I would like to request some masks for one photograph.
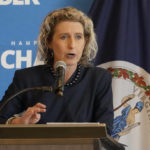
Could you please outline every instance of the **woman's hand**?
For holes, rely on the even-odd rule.
[[[46,105],[45,105],[41,103],[38,103],[32,107],[29,107],[21,117],[18,117],[12,120],[12,124],[35,124],[40,120],[41,116],[40,112],[41,113],[42,112],[46,112]]]

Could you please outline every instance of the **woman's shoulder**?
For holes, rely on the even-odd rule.
[[[34,66],[30,67],[17,70],[14,72],[18,74],[19,72],[19,74],[24,73],[33,73],[33,74],[38,72],[42,72],[41,71],[48,68],[48,65],[36,65],[38,66]]]
[[[89,73],[93,74],[98,75],[107,75],[105,74],[111,75],[111,74],[107,69],[97,66],[93,66],[92,65],[84,67],[86,71],[87,70]]]
[[[82,76],[82,80],[83,78],[85,79],[92,80],[92,83],[100,83],[98,82],[102,83],[111,82],[112,78],[112,75],[111,74],[107,69],[99,67],[100,66],[87,66],[82,70],[84,70]]]
[[[26,85],[28,84],[29,86],[32,82],[32,84],[36,84],[43,81],[44,79],[44,82],[47,78],[46,68],[48,71],[47,67],[48,69],[47,65],[38,65],[40,66],[35,66],[31,67],[18,70],[16,70],[13,78],[13,82],[18,85],[22,85],[20,87],[23,85],[27,86]]]

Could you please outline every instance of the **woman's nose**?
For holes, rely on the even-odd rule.
[[[68,47],[72,49],[75,48],[75,39],[74,38],[70,38],[68,45],[70,46]]]

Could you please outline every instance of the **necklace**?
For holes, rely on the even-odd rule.
[[[76,70],[73,74],[72,76],[65,85],[65,87],[70,87],[78,83],[81,72],[81,67],[82,66],[78,65]],[[50,66],[50,71],[54,78],[56,79],[56,74],[52,66]]]

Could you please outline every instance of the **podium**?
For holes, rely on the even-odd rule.
[[[50,124],[46,124],[24,125],[0,125],[0,150],[100,150],[99,139],[106,138],[107,136],[106,128],[105,124],[95,123],[48,123]]]

